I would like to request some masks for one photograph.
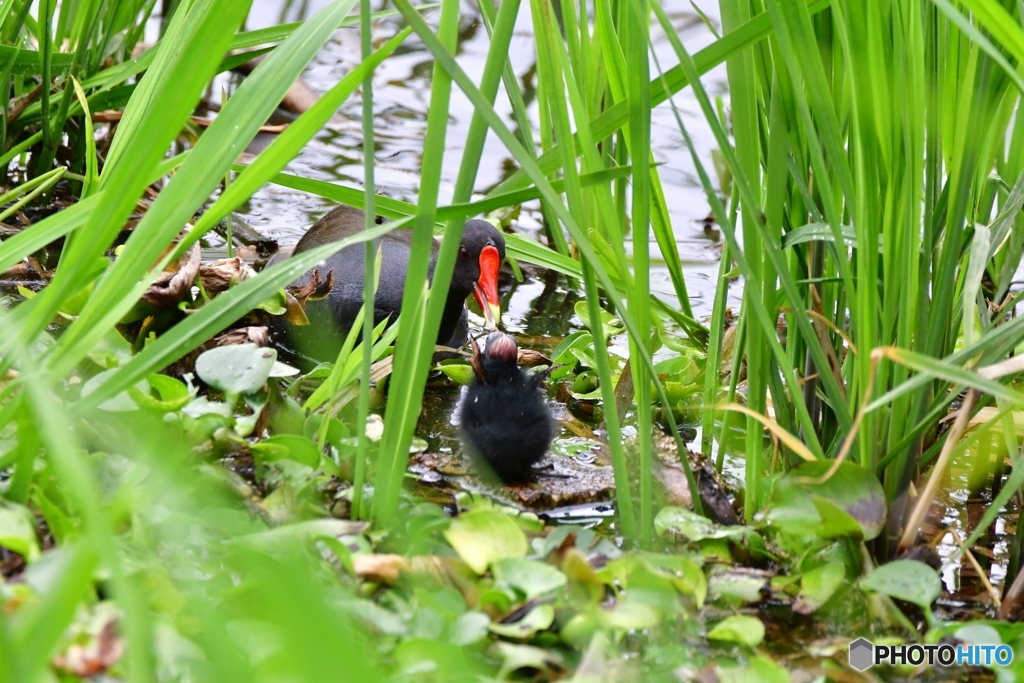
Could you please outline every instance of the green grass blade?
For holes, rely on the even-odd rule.
[[[355,4],[355,0],[339,0],[320,11],[297,30],[246,79],[197,143],[188,158],[136,226],[120,257],[100,281],[78,319],[66,332],[60,341],[55,358],[55,368],[67,370],[85,356],[98,338],[127,312],[135,303],[122,295],[139,282],[197,208],[207,199],[283,96],[290,85],[326,42],[341,19]]]

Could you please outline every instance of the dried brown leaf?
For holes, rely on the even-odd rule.
[[[191,247],[178,261],[165,271],[151,284],[142,297],[147,302],[159,308],[173,308],[188,295],[199,272],[201,261],[201,252],[198,244]]]
[[[200,265],[199,276],[202,286],[208,293],[212,294],[227,290],[231,286],[255,276],[255,271],[251,268],[239,257],[228,259],[219,259],[211,263]]]

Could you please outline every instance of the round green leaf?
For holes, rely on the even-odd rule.
[[[478,510],[458,516],[444,532],[445,537],[462,559],[478,574],[483,574],[491,564],[507,558],[524,558],[529,547],[525,535],[512,519],[505,515],[492,510]]]
[[[201,379],[213,388],[232,395],[254,393],[262,388],[274,367],[277,353],[274,349],[260,347],[254,344],[244,344],[213,348],[203,353],[196,361],[196,372]]]
[[[845,565],[839,561],[832,561],[803,573],[801,580],[801,587],[793,606],[793,611],[799,614],[811,614],[823,605],[836,591],[843,583],[845,576]]]
[[[566,577],[556,568],[540,561],[514,558],[506,558],[494,564],[493,569],[495,577],[498,581],[514,588],[523,594],[527,600],[564,587],[567,583]]]
[[[767,516],[771,524],[785,533],[806,537],[810,535],[823,538],[860,537],[866,540],[874,539],[882,530],[887,511],[884,490],[871,472],[855,464],[843,462],[831,477],[822,483],[817,483],[835,464],[829,460],[802,463],[785,474],[774,486]]]
[[[479,641],[487,635],[490,620],[488,616],[482,612],[476,611],[470,611],[461,615],[449,626],[447,634],[449,641],[456,645],[467,646]]]
[[[148,377],[147,381],[151,391],[147,393],[131,386],[127,391],[139,407],[152,409],[164,412],[171,412],[179,410],[189,402],[192,397],[187,386],[179,380],[165,375],[153,374]]]
[[[862,589],[879,593],[914,604],[928,611],[931,604],[940,596],[942,588],[941,581],[936,571],[922,562],[914,560],[896,560],[877,568],[861,579],[859,584]]]
[[[762,622],[755,617],[743,615],[733,615],[716,624],[708,633],[708,638],[712,640],[731,642],[751,647],[755,647],[763,641],[765,634],[765,628]]]

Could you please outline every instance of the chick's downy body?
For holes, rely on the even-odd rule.
[[[531,479],[533,465],[543,457],[555,434],[555,423],[540,391],[541,375],[529,375],[517,366],[518,351],[514,338],[501,332],[493,332],[488,336],[484,353],[475,353],[473,364],[477,377],[468,389],[459,409],[459,418],[465,446],[478,462],[492,471],[505,483],[520,483]]]

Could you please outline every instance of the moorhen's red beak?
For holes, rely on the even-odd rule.
[[[501,257],[496,247],[488,245],[483,248],[479,257],[480,277],[474,285],[474,294],[482,310],[488,325],[492,329],[497,329],[497,323],[500,322],[501,312],[497,289],[497,282],[501,261]]]

